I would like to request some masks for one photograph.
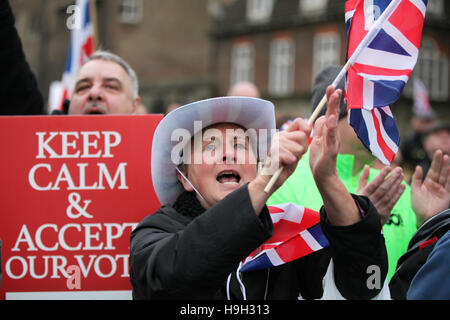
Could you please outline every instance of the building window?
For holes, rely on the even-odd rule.
[[[449,59],[441,54],[437,45],[431,38],[424,37],[419,52],[419,57],[414,70],[414,77],[421,79],[428,91],[430,100],[441,101],[446,101],[449,97]]]
[[[300,12],[304,15],[307,14],[320,14],[324,12],[327,6],[327,0],[300,0],[299,5]]]
[[[242,82],[253,82],[254,74],[254,50],[253,45],[249,42],[241,42],[243,43],[238,43],[233,46],[231,54],[231,68],[230,83],[230,87],[237,83]]]
[[[128,24],[135,24],[139,23],[142,19],[143,5],[143,0],[123,0],[121,1],[120,10],[120,22]]]
[[[254,23],[260,23],[268,21],[270,18],[273,10],[274,0],[247,0],[247,18],[249,22]]]
[[[313,51],[313,82],[318,73],[323,69],[331,65],[335,65],[339,64],[340,58],[340,39],[338,34],[333,32],[328,33],[320,33],[314,36]]]
[[[270,51],[269,89],[269,91],[272,95],[279,96],[283,96],[291,94],[293,92],[294,84],[294,63],[295,59],[294,44],[291,38],[281,38],[272,40]]]

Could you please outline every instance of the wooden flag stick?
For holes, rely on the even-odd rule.
[[[325,93],[323,97],[313,112],[308,121],[309,128],[310,127],[311,127],[318,116],[327,102],[327,97]],[[350,59],[344,66],[331,85],[335,88],[341,80],[348,70],[350,68],[351,64]],[[277,180],[283,169],[282,165],[275,173],[272,177],[271,179],[266,186],[264,190],[265,193],[269,193],[272,188],[274,184]]]

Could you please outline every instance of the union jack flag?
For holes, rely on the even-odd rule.
[[[71,90],[76,72],[94,52],[94,29],[91,17],[91,13],[89,0],[76,0],[76,11],[74,11],[74,19],[73,28],[71,31],[71,35],[69,48],[65,70],[62,77],[62,82],[54,86],[54,87],[57,92],[50,92],[50,95],[55,102],[50,105],[50,111],[55,110],[62,110],[64,101],[65,99],[69,99],[71,94]]]
[[[384,107],[393,103],[398,99],[417,61],[426,9],[427,0],[392,0],[392,4],[390,0],[348,0],[345,5],[345,18],[348,40],[348,56],[352,61],[352,65],[348,71],[347,78],[346,100],[349,108],[360,108],[371,109],[375,107]],[[355,54],[359,45],[373,27],[376,31],[368,44]]]
[[[349,112],[349,122],[366,148],[384,164],[389,165],[393,160],[398,150],[400,137],[395,121],[389,106],[398,99],[417,61],[426,9],[427,0],[348,0],[345,6],[345,18],[348,40],[348,50],[347,54],[352,63],[347,74],[345,95]],[[360,46],[366,40],[368,45]]]
[[[393,160],[397,154],[400,140],[400,136],[393,116],[389,106],[379,108],[375,108],[371,110],[363,109],[348,109],[348,116],[349,124],[351,125],[366,148],[384,164],[389,165]]]
[[[308,209],[292,203],[288,203],[268,207],[274,228],[273,236],[250,254],[242,263],[240,272],[246,272],[264,269],[280,265],[295,260],[326,247],[330,245],[322,231],[320,223],[320,216],[318,212]]]

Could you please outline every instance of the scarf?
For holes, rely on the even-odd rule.
[[[173,207],[176,211],[187,217],[195,218],[204,212],[205,210],[201,205],[197,198],[193,192],[184,191],[176,200]]]

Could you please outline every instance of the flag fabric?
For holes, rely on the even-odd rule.
[[[264,269],[280,265],[292,261],[329,246],[329,243],[322,231],[320,223],[320,216],[318,212],[303,207],[292,203],[288,203],[268,207],[274,227],[274,231],[273,236],[266,241],[249,255],[241,264],[240,272],[246,272]]]
[[[367,149],[384,164],[389,165],[391,164],[397,153],[399,148],[400,136],[392,113],[388,105],[381,108],[375,108],[371,110],[361,109],[348,109],[348,118],[349,124],[353,127],[359,138]]]
[[[413,101],[414,99],[413,107],[413,111],[416,115],[424,117],[433,117],[435,114],[431,106],[429,99],[427,90],[425,86],[421,80],[414,76],[413,87]]]
[[[352,63],[347,75],[347,87],[345,93],[348,107],[371,109],[375,107],[385,107],[395,102],[399,97],[417,61],[426,9],[427,0],[363,0],[348,0],[345,5],[345,18],[348,40],[348,50],[347,54]],[[359,50],[358,46],[375,24],[376,32],[367,45]],[[358,53],[353,59],[351,58],[357,49]]]
[[[351,64],[348,70],[346,82],[345,96],[349,113],[348,120],[351,125],[366,148],[384,164],[390,165],[398,151],[399,145],[399,133],[393,116],[390,107],[399,97],[410,76],[418,57],[423,25],[425,17],[427,0],[348,0],[345,5],[345,22],[347,31],[348,45],[347,57]]]
[[[55,110],[62,110],[64,101],[65,99],[69,99],[76,72],[94,52],[94,29],[92,20],[89,0],[76,0],[76,9],[74,16],[74,21],[71,33],[70,43],[66,62],[66,66],[62,78],[61,86],[53,86],[60,92],[51,92],[50,96],[56,97],[56,103],[50,106],[50,111]]]

